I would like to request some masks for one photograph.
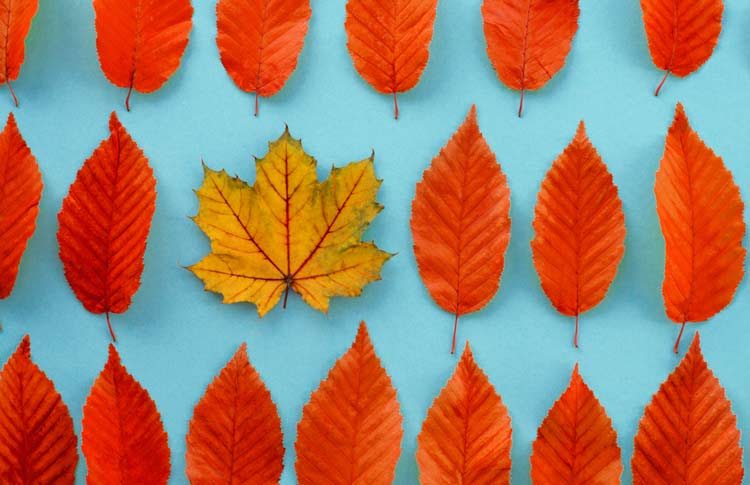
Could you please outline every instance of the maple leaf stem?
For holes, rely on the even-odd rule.
[[[456,313],[455,316],[454,323],[452,340],[451,349],[451,354],[455,354],[456,345],[457,329],[459,317],[459,313]]]
[[[575,348],[579,348],[578,342],[579,332],[579,319],[580,315],[581,314],[577,313],[575,319],[575,323],[574,344]]]
[[[19,107],[19,102],[17,97],[14,91],[11,83],[9,79],[7,79],[6,82],[8,86],[10,92],[13,98],[15,106],[18,107]]]
[[[106,319],[109,331],[113,342],[117,342],[117,340],[111,324],[110,313],[106,311]]]
[[[257,91],[255,93],[255,107],[254,116],[257,117],[258,117],[259,113],[259,95]]]
[[[677,338],[674,347],[674,353],[678,355],[679,349],[679,345],[687,322],[683,322]]]
[[[525,89],[521,89],[520,100],[518,113],[518,117],[521,118],[523,113],[523,105],[524,101]]]
[[[667,70],[664,75],[660,83],[655,91],[654,96],[658,96],[670,73],[670,72],[671,71]]]
[[[288,297],[290,289],[290,284],[287,284],[284,296],[284,299],[282,308],[285,309],[286,309],[287,305]]]
[[[131,84],[128,90],[128,92],[126,96],[125,103],[126,110],[129,112],[130,110],[130,98],[132,93],[133,87],[133,85]]]
[[[398,103],[397,94],[394,90],[393,96],[394,104],[394,116],[397,121],[399,117],[399,110]]]

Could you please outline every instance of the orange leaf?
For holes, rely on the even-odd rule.
[[[4,130],[0,134],[0,173],[4,174],[0,182],[3,195],[3,202],[0,206],[0,232],[3,236],[0,240],[0,298],[7,298],[12,291],[17,275],[20,262],[28,241],[34,232],[43,185],[39,168],[33,155],[18,130],[15,119],[11,112]]]
[[[640,0],[650,53],[655,66],[666,71],[655,92],[657,97],[670,73],[680,77],[685,77],[698,69],[710,58],[716,45],[721,29],[723,6],[723,0]]]
[[[663,293],[667,316],[682,326],[674,348],[676,354],[686,322],[697,322],[709,319],[730,303],[744,274],[745,250],[741,244],[745,234],[744,208],[739,189],[721,159],[704,143],[690,126],[682,105],[678,103],[674,120],[667,135],[665,149],[656,177],[655,190],[657,210],[666,245],[666,260]]]
[[[110,344],[108,361],[94,383],[83,407],[82,438],[82,450],[86,459],[88,471],[87,483],[103,485],[149,485],[166,484],[170,474],[170,452],[167,442],[167,436],[155,404],[147,392],[121,364],[119,355],[114,346]]]
[[[535,210],[534,228],[535,236],[531,243],[535,266],[544,291],[557,310],[565,315],[577,317],[574,344],[578,348],[578,325],[579,315],[600,303],[605,296],[615,276],[624,252],[625,227],[621,201],[611,175],[586,134],[582,121],[574,138],[565,150],[555,161],[543,181]]]
[[[690,348],[675,370],[661,386],[646,409],[635,438],[635,448],[631,464],[634,485],[675,484],[706,485],[732,485],[741,483],[743,475],[740,435],[730,402],[718,380],[707,366],[700,349],[700,339],[697,333]]]
[[[15,352],[9,359],[0,373],[0,437],[0,482],[5,485],[50,484],[62,485],[74,483],[76,466],[78,461],[77,442],[70,414],[51,380],[31,361],[29,335],[23,339]]]
[[[531,458],[531,478],[534,485],[592,484],[604,485],[620,483],[620,476],[623,469],[620,449],[617,444],[617,435],[605,410],[591,390],[582,379],[576,364],[568,387],[551,409],[538,430]]]
[[[228,74],[239,88],[247,92],[255,92],[255,115],[258,115],[258,96],[272,96],[280,91],[296,67],[298,58],[304,43],[311,14],[310,0],[219,0],[216,7],[217,19],[217,35],[216,40],[222,62]]]
[[[455,352],[456,330],[459,316],[481,309],[489,302],[498,290],[504,266],[504,257],[510,237],[510,193],[505,176],[480,131],[476,120],[476,109],[472,107],[465,121],[447,144],[433,160],[431,166],[424,173],[422,181],[417,184],[415,197],[412,203],[411,227],[415,254],[421,277],[435,302],[443,309],[455,315],[451,353]]]
[[[116,86],[129,89],[125,101],[126,110],[130,110],[129,100],[133,89],[142,93],[150,93],[160,88],[178,68],[185,50],[192,25],[193,8],[189,0],[93,0],[97,37],[96,42],[99,59],[102,70],[109,81]]]
[[[59,227],[57,235],[66,278],[78,298],[87,310],[97,314],[106,313],[111,336],[115,340],[108,314],[125,312],[140,284],[146,242],[155,208],[155,180],[147,159],[112,112],[109,124],[111,136],[103,141],[81,168],[64,201],[58,217]]]
[[[16,81],[25,58],[25,41],[30,29],[32,21],[38,10],[39,0],[0,0],[0,17],[4,20],[0,26],[0,37],[3,41],[0,45],[0,56],[4,61],[4,69],[0,71],[0,85],[6,82],[17,108],[19,104],[10,81]]]
[[[511,452],[511,421],[505,406],[481,368],[475,362],[468,343],[453,375],[431,406],[418,437],[418,445],[416,457],[420,472],[420,484],[425,485],[461,484],[474,485],[506,485],[510,483]]]
[[[432,38],[438,0],[347,0],[345,27],[348,39],[347,47],[359,74],[377,91],[384,94],[392,94],[394,102],[394,115],[397,120],[399,115],[397,94],[410,90],[418,83],[429,59],[429,46]]]
[[[187,436],[186,473],[192,485],[228,483],[267,485],[278,484],[282,472],[284,449],[282,442],[281,424],[277,409],[261,378],[248,359],[246,345],[242,344],[234,356],[208,387],[204,395],[195,408]]]
[[[298,425],[298,435],[295,447],[297,458],[295,465],[299,485],[352,485],[356,484],[379,485],[389,485],[393,482],[396,464],[400,454],[400,445],[403,433],[401,416],[395,389],[375,353],[364,322],[361,322],[354,344],[336,363],[304,408],[302,418]]]
[[[521,95],[518,116],[522,116],[525,91],[540,89],[563,67],[577,29],[580,10],[578,0],[484,0],[482,6],[485,39],[487,44],[487,53],[500,80],[509,88],[521,91]]]

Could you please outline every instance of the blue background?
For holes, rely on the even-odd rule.
[[[750,105],[750,6],[745,0],[728,0],[718,49],[704,67],[686,79],[669,78],[660,98],[651,95],[662,74],[651,64],[637,1],[607,0],[581,2],[580,28],[565,67],[542,91],[527,94],[524,118],[515,117],[519,95],[500,84],[485,54],[479,0],[440,0],[429,62],[418,87],[400,97],[402,119],[393,121],[391,97],[378,94],[357,75],[346,49],[344,0],[313,0],[310,30],[296,71],[278,96],[261,100],[261,117],[252,117],[252,96],[237,89],[223,70],[215,44],[214,1],[195,0],[194,28],[181,68],[161,90],[151,95],[133,95],[131,113],[123,111],[124,90],[112,86],[100,71],[95,47],[94,16],[90,0],[43,1],[28,38],[26,61],[14,86],[22,104],[15,112],[20,128],[42,168],[45,185],[38,226],[23,260],[14,294],[0,304],[0,359],[5,360],[25,333],[31,334],[34,359],[56,383],[80,433],[81,410],[90,386],[105,362],[109,338],[103,316],[87,313],[68,287],[57,254],[56,215],[80,165],[107,134],[107,119],[113,108],[150,159],[158,180],[158,199],[141,286],[127,314],[113,316],[123,362],[154,398],[163,418],[172,451],[172,484],[184,484],[184,438],[193,407],[209,383],[243,340],[278,405],[287,449],[282,484],[294,484],[294,433],[304,404],[338,357],[351,345],[359,320],[367,320],[374,344],[398,391],[404,422],[403,450],[394,483],[417,484],[416,438],[428,408],[452,372],[458,358],[448,353],[453,318],[434,304],[417,276],[408,223],[415,182],[476,102],[481,128],[507,174],[512,193],[512,234],[501,289],[485,310],[461,319],[458,345],[470,340],[476,357],[509,408],[513,424],[513,483],[528,484],[531,443],[544,415],[566,386],[575,361],[614,421],[625,464],[623,483],[629,483],[633,436],[645,405],[679,360],[670,350],[679,328],[664,316],[661,294],[664,253],[652,192],[654,177],[676,101],[683,101],[695,129],[726,161],[747,200],[750,177],[747,112]],[[369,285],[360,299],[335,298],[328,316],[311,309],[296,296],[260,321],[251,304],[221,305],[219,295],[203,292],[202,283],[184,268],[208,253],[209,242],[188,218],[198,210],[194,193],[202,180],[201,160],[253,181],[252,155],[264,156],[268,142],[281,134],[285,122],[320,164],[319,173],[376,152],[376,173],[385,180],[378,199],[387,207],[367,233],[382,249],[400,253],[384,267],[383,281]],[[573,321],[555,312],[540,289],[530,254],[531,224],[538,187],[551,162],[572,138],[579,120],[585,118],[589,134],[619,184],[628,226],[627,249],[619,273],[605,302],[582,317],[581,349],[572,347]],[[747,365],[749,294],[746,278],[734,303],[707,324],[690,325],[683,342],[683,354],[695,331],[701,328],[704,354],[732,400],[746,448],[750,416],[750,369]],[[8,93],[0,93],[2,116],[13,107]],[[85,482],[85,461],[80,459],[77,482]]]

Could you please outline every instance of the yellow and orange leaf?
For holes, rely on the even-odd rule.
[[[0,299],[7,298],[12,292],[16,279],[20,262],[28,241],[34,232],[43,187],[41,175],[36,160],[19,131],[12,113],[8,117],[7,123],[0,135],[0,189],[2,200],[0,204],[0,264]]]
[[[722,0],[640,0],[645,28],[650,54],[655,65],[666,72],[655,92],[657,96],[670,73],[680,77],[685,77],[700,68],[712,55],[722,28],[721,24],[724,6]]]
[[[531,458],[531,480],[536,485],[575,485],[580,484],[619,485],[623,468],[620,449],[617,444],[617,435],[604,408],[579,374],[578,365],[576,364],[568,387],[552,407],[538,430]]]
[[[699,336],[697,332],[689,350],[675,370],[661,386],[646,409],[635,438],[635,447],[631,465],[634,485],[667,485],[678,484],[701,485],[740,485],[743,476],[742,451],[736,416],[732,413],[731,406],[719,381],[708,367],[701,352]]]
[[[186,473],[192,485],[213,485],[219,483],[269,485],[278,484],[282,472],[284,451],[280,419],[270,394],[258,373],[249,362],[246,345],[242,344],[233,357],[208,387],[204,395],[196,406],[189,427],[187,438]]]
[[[605,296],[615,276],[624,252],[624,241],[626,233],[622,204],[610,173],[586,134],[582,121],[574,138],[565,150],[554,162],[542,183],[538,197],[533,225],[536,234],[531,244],[535,266],[543,289],[557,311],[576,318],[574,345],[578,347],[579,315],[599,304]]]
[[[0,84],[7,84],[14,101],[15,107],[19,106],[18,100],[10,82],[17,79],[25,57],[25,42],[31,26],[32,21],[38,10],[39,4],[38,0],[0,0],[0,17],[3,21],[0,25],[0,36],[3,40],[0,44],[0,59],[4,60],[4,65],[0,72]]]
[[[674,322],[682,326],[673,350],[678,351],[680,338],[687,322],[698,322],[707,320],[726,307],[732,300],[744,274],[746,249],[741,245],[746,232],[744,217],[744,206],[739,189],[723,162],[699,137],[691,127],[682,105],[678,104],[673,122],[667,135],[664,153],[656,176],[655,191],[657,210],[666,246],[666,257],[663,293],[667,316]]]
[[[0,482],[4,485],[24,485],[39,484],[72,485],[75,480],[75,471],[78,460],[77,441],[68,409],[61,399],[52,382],[31,359],[30,340],[26,335],[0,372]]]
[[[189,0],[92,0],[96,16],[95,25],[97,34],[96,43],[101,68],[108,80],[117,87],[128,88],[125,104],[126,110],[130,110],[130,99],[133,89],[142,93],[150,93],[160,88],[173,74],[178,68],[187,45],[192,25],[193,8]]]
[[[396,464],[401,450],[400,445],[403,433],[401,416],[395,388],[375,352],[364,322],[361,322],[356,338],[352,346],[335,364],[303,409],[302,418],[298,425],[295,447],[297,459],[295,466],[299,485],[389,485],[393,482]]]
[[[434,159],[416,188],[416,194],[412,204],[411,228],[414,244],[414,250],[421,277],[431,296],[440,307],[455,315],[451,353],[455,352],[456,332],[459,316],[481,309],[489,302],[498,290],[504,266],[504,258],[510,236],[510,194],[505,175],[479,129],[476,117],[476,109],[472,107],[465,121],[447,144]]]
[[[347,0],[345,28],[348,38],[347,47],[359,74],[378,92],[393,95],[395,119],[399,117],[397,94],[410,90],[418,83],[429,59],[429,47],[432,39],[437,7],[437,0]]]
[[[511,89],[520,90],[521,94],[518,116],[522,116],[525,91],[541,89],[564,65],[578,27],[578,19],[580,12],[578,0],[484,0],[482,6],[485,39],[487,44],[487,53],[500,80]]]
[[[167,483],[170,473],[170,452],[167,442],[167,436],[155,404],[147,392],[127,371],[120,361],[120,357],[114,346],[110,344],[108,361],[94,383],[83,407],[82,449],[88,469],[87,483],[101,485],[163,485]]]
[[[510,481],[511,457],[511,422],[507,409],[485,374],[475,361],[468,342],[453,375],[433,403],[419,433],[416,457],[420,473],[420,484],[425,485],[443,485],[454,484],[477,485],[508,485]]]
[[[219,0],[216,6],[217,24],[217,35],[216,40],[222,62],[227,72],[237,86],[245,92],[255,92],[255,115],[258,115],[260,96],[269,97],[280,91],[296,67],[298,58],[303,46],[311,15],[310,0]]]
[[[133,295],[138,290],[144,265],[143,259],[156,201],[155,180],[147,159],[113,112],[109,121],[110,137],[102,142],[78,172],[58,215],[59,228],[57,236],[66,278],[77,297],[88,311],[97,314],[105,313],[111,337],[116,340],[110,321],[110,313],[123,313],[128,309]]]
[[[381,182],[375,177],[373,157],[338,168],[333,168],[328,179],[322,183],[317,180],[316,161],[303,150],[302,144],[285,130],[279,139],[269,144],[269,151],[263,159],[256,159],[256,180],[253,186],[223,171],[214,171],[204,166],[204,182],[198,191],[199,211],[194,220],[211,241],[212,252],[189,269],[205,283],[205,289],[223,294],[225,303],[254,302],[261,317],[277,304],[284,294],[284,307],[290,290],[297,292],[312,307],[323,312],[328,312],[330,298],[337,296],[359,296],[365,285],[380,278],[381,266],[392,256],[369,242],[359,241],[368,226],[383,207],[375,200]]]

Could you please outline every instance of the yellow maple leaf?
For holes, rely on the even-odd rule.
[[[204,165],[204,179],[201,188],[196,191],[199,201],[199,211],[194,220],[211,241],[211,253],[189,269],[205,283],[206,290],[221,293],[225,303],[254,302],[261,317],[277,304],[284,294],[284,306],[290,289],[298,293],[313,308],[327,313],[330,298],[336,296],[359,296],[365,285],[380,278],[381,267],[392,255],[360,240],[368,225],[383,208],[375,199],[381,183],[375,176],[373,156],[340,168],[333,168],[327,180],[318,183],[316,171],[316,161],[304,151],[300,141],[292,138],[287,128],[278,140],[271,142],[266,157],[256,160],[256,180],[253,186],[223,171],[214,171]]]

